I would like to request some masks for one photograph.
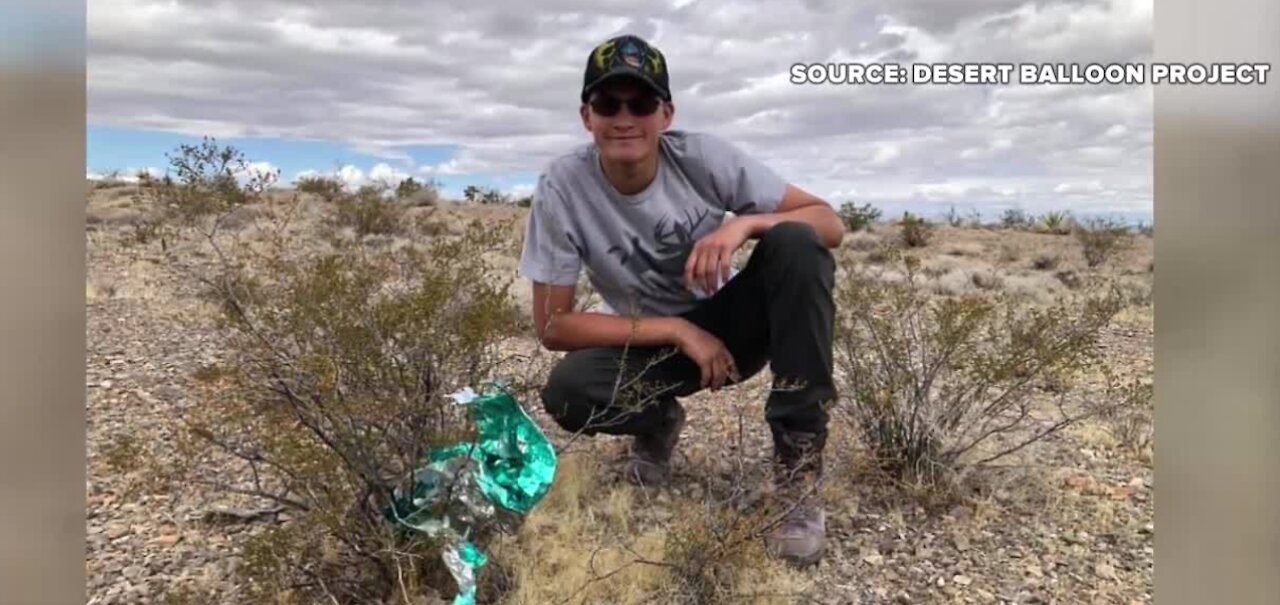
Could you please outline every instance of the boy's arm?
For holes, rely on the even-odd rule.
[[[743,220],[750,238],[758,238],[779,222],[803,222],[811,225],[828,248],[835,248],[839,246],[845,234],[845,226],[838,214],[828,202],[788,183],[781,203],[773,213],[749,214],[736,217],[734,222]]]
[[[613,346],[653,346],[678,345],[687,327],[685,320],[677,317],[634,318],[587,312],[573,312],[576,286],[553,285],[533,281],[533,315],[538,339],[548,350],[567,351],[590,347]]]

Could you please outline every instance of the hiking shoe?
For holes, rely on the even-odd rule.
[[[685,413],[682,407],[677,403],[669,408],[668,415],[662,426],[650,433],[635,436],[632,446],[630,456],[624,465],[623,472],[624,478],[633,484],[645,486],[661,486],[669,482],[671,473],[670,461],[685,423]]]
[[[816,435],[805,433],[787,433],[775,442],[774,478],[776,498],[781,509],[787,511],[777,527],[766,536],[766,547],[771,554],[797,566],[808,566],[816,563],[824,556],[826,546],[825,515],[820,499],[822,479],[822,444]]]

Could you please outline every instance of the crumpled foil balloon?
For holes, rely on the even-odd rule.
[[[487,563],[487,556],[469,540],[478,528],[491,524],[501,526],[512,518],[525,515],[547,494],[554,480],[557,460],[551,443],[508,391],[499,383],[495,390],[480,395],[469,387],[450,396],[457,404],[468,406],[477,429],[476,441],[430,450],[422,466],[415,470],[413,487],[408,495],[398,492],[386,515],[396,525],[444,539],[445,547],[442,557],[460,589],[453,605],[474,605],[477,571]]]

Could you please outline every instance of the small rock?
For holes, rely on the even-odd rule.
[[[123,576],[128,579],[133,579],[139,577],[143,571],[141,567],[137,565],[132,565],[125,568],[122,573]]]
[[[1154,523],[1148,523],[1142,527],[1139,531],[1139,533],[1146,534],[1154,534]]]
[[[911,603],[911,598],[909,594],[905,591],[899,591],[894,598],[894,602],[899,604],[904,605]]]
[[[1096,483],[1092,476],[1085,474],[1069,476],[1065,481],[1068,486],[1082,491],[1086,491],[1094,487]]]
[[[114,524],[107,527],[105,532],[108,539],[115,540],[128,534],[130,531],[129,527],[119,524]]]
[[[879,554],[870,554],[863,557],[862,561],[872,566],[878,566],[882,564],[884,560],[883,556]]]
[[[1105,579],[1112,580],[1116,580],[1116,572],[1114,567],[1107,563],[1098,563],[1095,567],[1095,574],[1099,577]]]
[[[962,534],[957,534],[959,535],[954,536],[954,543],[957,550],[961,552],[967,551],[970,547],[970,543],[969,538]]]
[[[946,581],[944,577],[939,576],[936,581],[935,584],[937,587],[941,588],[946,586]]]
[[[174,533],[175,534],[170,534],[159,536],[148,541],[147,545],[152,546],[171,547],[181,540],[181,535]]]
[[[1135,477],[1129,482],[1129,486],[1136,489],[1145,487],[1145,480],[1140,477]]]
[[[960,586],[968,586],[972,583],[972,579],[967,576],[960,574],[962,575],[956,575],[951,579],[954,583]]]

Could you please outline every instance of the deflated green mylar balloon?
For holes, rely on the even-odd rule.
[[[487,557],[469,540],[480,527],[500,523],[499,512],[524,516],[548,493],[554,479],[557,461],[554,448],[509,392],[499,384],[481,396],[469,387],[451,396],[457,404],[468,406],[477,429],[476,441],[457,444],[429,451],[423,465],[415,470],[413,488],[409,494],[398,493],[386,516],[398,526],[445,539],[446,547],[442,557],[458,584],[459,592],[453,605],[471,605],[475,603],[476,571],[487,563]]]

